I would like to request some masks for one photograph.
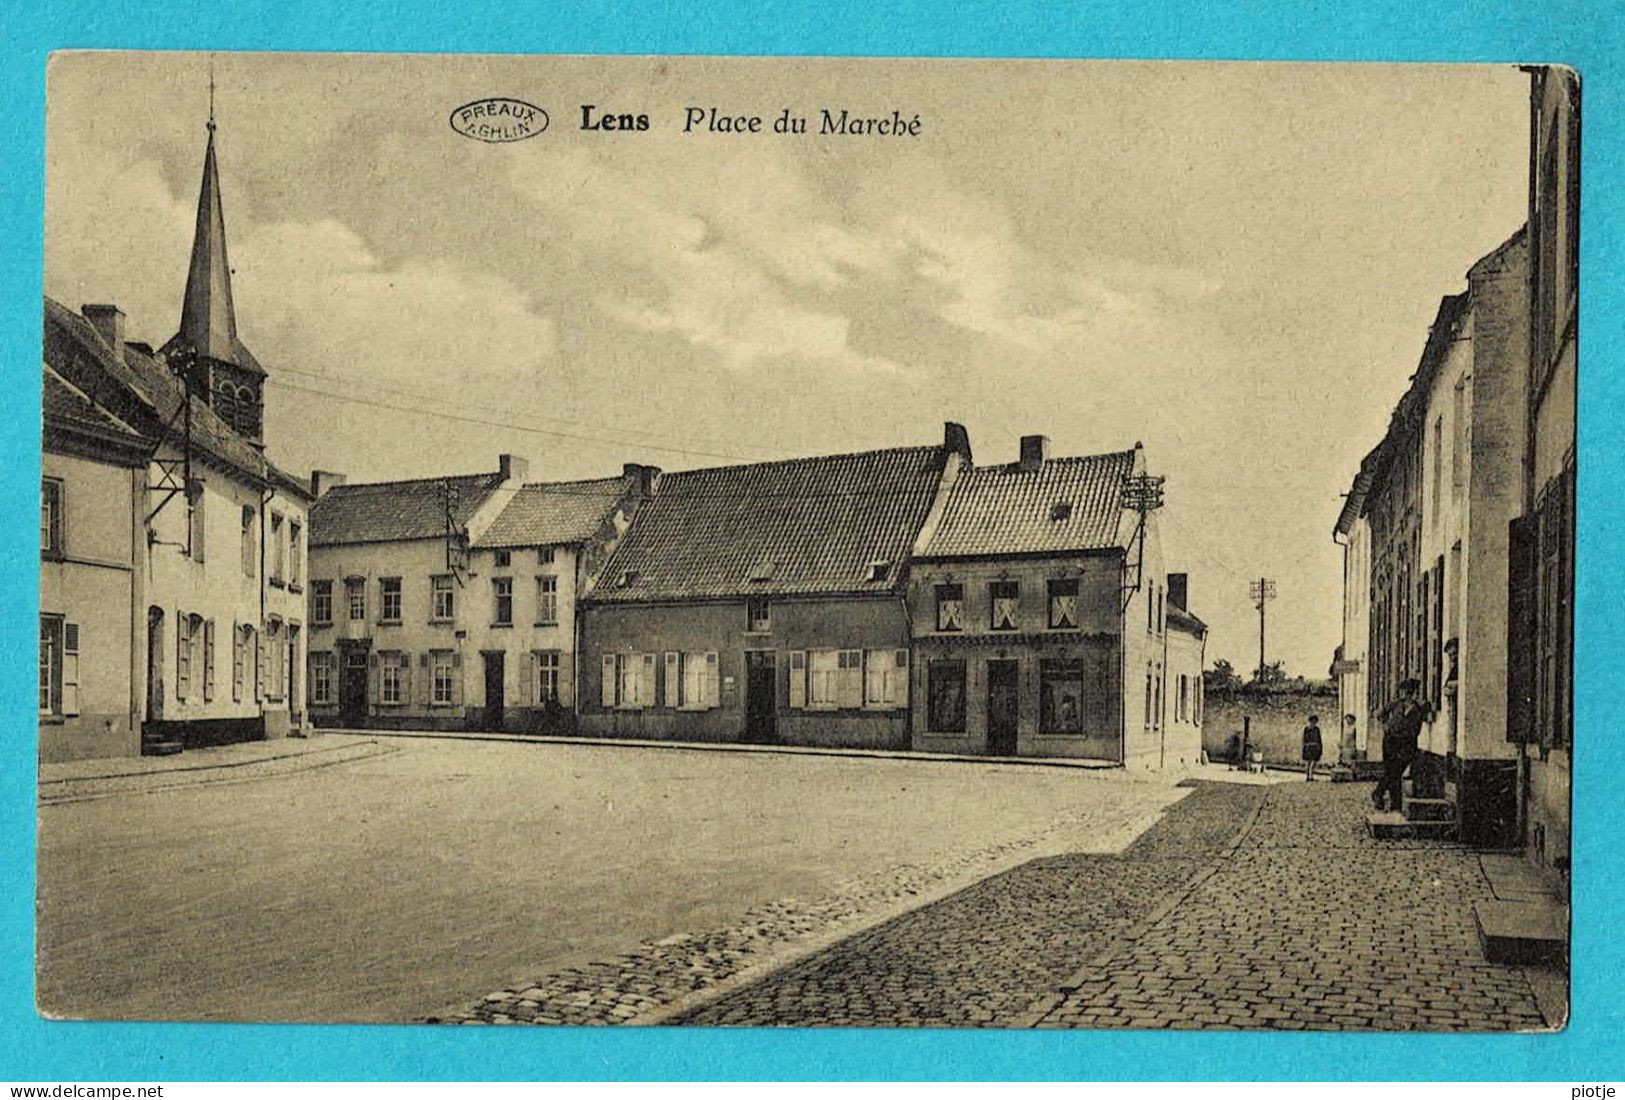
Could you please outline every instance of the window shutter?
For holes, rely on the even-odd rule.
[[[1534,618],[1536,594],[1536,549],[1537,517],[1527,516],[1512,520],[1509,524],[1507,698],[1507,740],[1515,743],[1533,741],[1535,644]]]
[[[379,654],[371,653],[368,657],[368,672],[367,699],[370,706],[378,706],[381,695],[381,675]]]
[[[80,714],[79,699],[80,632],[78,623],[64,622],[62,629],[61,712],[64,717],[72,717]]]
[[[462,707],[464,703],[464,679],[460,652],[453,652],[451,659],[452,670],[451,683],[451,690],[452,694],[451,705],[455,707]]]
[[[680,655],[675,652],[666,652],[665,657],[665,669],[664,673],[665,693],[665,703],[667,707],[676,708],[685,702],[681,696]]]
[[[524,673],[520,687],[520,706],[525,707],[530,707],[534,705],[537,697],[535,689],[537,674],[537,654],[533,651],[524,653]]]
[[[600,703],[603,708],[613,708],[615,704],[616,688],[616,660],[614,654],[605,653],[602,659]]]
[[[909,704],[909,682],[910,678],[909,661],[909,651],[905,649],[897,649],[894,654],[895,670],[892,686],[892,704],[899,709],[907,708]]]
[[[645,707],[658,705],[656,694],[656,655],[652,653],[640,654],[639,699],[639,705]]]
[[[413,671],[413,664],[409,653],[403,653],[399,655],[400,681],[399,698],[403,704],[410,704],[414,698]]]
[[[707,670],[706,683],[706,696],[705,705],[710,708],[715,708],[719,706],[720,694],[720,673],[718,656],[717,652],[707,652],[706,657],[706,666]]]
[[[573,709],[575,705],[574,682],[574,652],[568,648],[560,652],[558,659],[559,676],[558,689],[558,700],[562,706]]]
[[[789,687],[788,694],[790,709],[804,709],[806,705],[806,670],[807,656],[805,651],[791,651],[789,658]]]
[[[261,702],[265,699],[266,676],[266,657],[262,630],[256,630],[253,635],[255,680],[254,687],[254,695],[256,702]]]
[[[432,702],[432,692],[433,674],[430,654],[427,650],[419,654],[418,667],[418,672],[414,682],[414,702],[421,707],[427,707]]]
[[[233,656],[233,701],[240,702],[242,698],[242,694],[244,674],[244,643],[241,625],[234,622],[232,634]]]
[[[204,676],[203,693],[205,701],[213,700],[215,681],[215,623],[212,618],[204,622]]]
[[[185,700],[190,672],[186,650],[188,642],[187,636],[189,628],[185,613],[177,607],[175,615],[176,659],[175,691],[177,700]],[[182,673],[184,667],[187,671],[187,676],[183,678]]]
[[[843,651],[844,662],[838,659],[838,664],[848,666],[838,668],[837,694],[837,705],[843,709],[861,708],[863,701],[863,664],[861,651]]]

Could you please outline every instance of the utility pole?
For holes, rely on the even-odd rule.
[[[1277,596],[1275,581],[1261,576],[1258,581],[1250,583],[1250,596],[1255,601],[1259,614],[1259,658],[1257,678],[1261,684],[1264,679],[1266,666],[1265,653],[1265,627],[1267,602]]]

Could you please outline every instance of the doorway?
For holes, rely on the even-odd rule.
[[[484,667],[485,704],[482,719],[484,728],[492,730],[502,730],[505,712],[505,653],[501,651],[482,652]]]
[[[1019,663],[1014,660],[988,660],[987,665],[988,678],[987,697],[987,752],[992,755],[1013,756],[1017,754]]]
[[[746,672],[746,724],[744,740],[753,743],[766,743],[776,741],[777,678],[775,652],[770,650],[750,650],[745,652]]]
[[[164,718],[164,655],[167,650],[164,640],[164,611],[161,607],[151,606],[148,613],[147,648],[147,691],[146,721],[159,722]]]
[[[343,665],[340,678],[340,717],[342,725],[352,728],[363,726],[367,715],[368,653],[364,648],[348,647],[343,650]]]

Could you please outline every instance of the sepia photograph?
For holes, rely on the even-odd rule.
[[[35,1005],[45,1019],[353,1024],[1544,1033],[1569,1025],[1581,76],[1562,65],[62,51],[46,67]]]

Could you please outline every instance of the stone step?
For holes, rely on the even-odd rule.
[[[164,740],[144,741],[141,747],[141,754],[145,756],[163,756],[179,754],[184,750],[184,743],[180,741]]]
[[[1404,809],[1405,817],[1414,822],[1433,822],[1456,821],[1456,805],[1452,800],[1440,798],[1410,798],[1405,800]]]
[[[1412,820],[1403,813],[1394,811],[1372,811],[1365,816],[1369,832],[1375,839],[1450,839],[1454,837],[1456,825],[1455,820],[1439,821]]]
[[[1557,901],[1512,901],[1493,900],[1474,903],[1474,916],[1485,959],[1493,963],[1517,965],[1564,965],[1566,961],[1569,913],[1567,906]]]

